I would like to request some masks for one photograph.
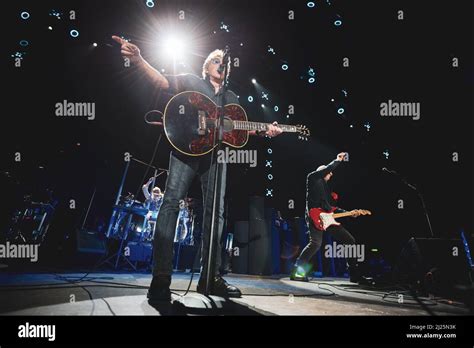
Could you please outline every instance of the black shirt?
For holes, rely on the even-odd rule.
[[[331,191],[327,182],[324,178],[327,174],[333,171],[341,162],[334,160],[324,169],[317,171],[310,172],[307,176],[307,192],[306,196],[307,212],[313,208],[321,208],[327,211],[331,210],[332,207],[336,206],[336,202],[331,195]]]
[[[216,94],[214,87],[208,79],[203,79],[193,74],[182,74],[180,75],[165,75],[168,81],[170,86],[168,91],[174,95],[184,91],[194,91],[199,92],[207,96],[214,102],[219,105],[220,101],[220,93]],[[225,96],[225,104],[232,104],[232,103],[240,105],[236,94],[230,90],[227,90]]]

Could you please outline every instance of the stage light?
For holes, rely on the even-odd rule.
[[[289,119],[291,117],[288,115],[286,115],[286,118]]]
[[[79,32],[76,30],[74,29],[70,31],[70,35],[71,37],[76,38],[79,36]]]
[[[279,107],[278,106],[274,106],[274,111],[277,112],[279,111]]]
[[[270,148],[268,148],[267,151],[268,154],[272,154],[272,149]]]
[[[267,52],[272,53],[274,56],[276,54],[275,50],[270,46],[268,46],[268,48]]]
[[[308,71],[308,75],[311,77],[315,77],[315,73],[314,69],[310,67]]]
[[[266,188],[266,197],[273,197],[273,189],[270,189]]]
[[[248,99],[249,102],[253,102],[253,100],[254,100],[252,96],[249,96]]]
[[[270,160],[266,160],[266,164],[265,167],[273,168],[272,167],[272,161]]]
[[[337,17],[334,22],[334,25],[337,26],[341,26],[342,24],[342,20],[340,16],[338,14]]]
[[[256,82],[257,82],[255,78],[254,78],[250,81],[254,84],[256,84]]]
[[[97,47],[98,45],[98,44],[94,42],[93,45],[93,47]]]
[[[260,107],[265,108],[265,105],[263,104],[260,105],[262,106]]]
[[[336,101],[332,98],[331,101],[332,102]]]
[[[269,99],[268,95],[270,94],[262,92],[262,99],[269,100]]]
[[[19,42],[20,46],[25,47],[29,45],[29,42],[26,40],[22,40]]]
[[[30,14],[28,12],[24,11],[22,12],[21,12],[20,16],[23,20],[27,20],[30,16]]]
[[[311,84],[315,82],[315,78],[314,77],[310,77],[308,80],[309,83]]]
[[[241,48],[243,46],[245,45],[242,43],[240,43]]]
[[[48,26],[49,31],[50,30],[53,30],[52,26]]]
[[[230,30],[229,31],[229,26],[227,25],[223,22],[221,22],[221,24],[220,29],[224,31],[229,32]]]
[[[351,124],[350,127],[351,128],[355,127]]]
[[[346,90],[342,90],[342,91],[344,95],[344,97],[347,97],[348,94]]]
[[[289,69],[287,68],[289,68],[287,64],[283,64],[281,67],[283,71],[284,70],[285,71]]]
[[[343,109],[345,108],[340,107],[339,109],[338,107],[337,113],[339,114],[343,114],[345,110]]]
[[[308,3],[307,1],[307,7],[312,8],[316,7],[315,6],[315,3],[313,1],[309,1]]]
[[[180,37],[169,36],[165,41],[164,44],[164,51],[167,56],[174,59],[182,58],[184,54],[186,46],[187,47],[188,46],[186,42]]]
[[[57,18],[58,20],[61,19],[61,13],[53,9],[53,10],[50,11],[49,15]]]
[[[12,58],[16,58],[23,59],[23,55],[27,54],[24,52],[17,52],[19,51],[15,52],[16,53],[11,55]]]
[[[136,228],[136,232],[139,233],[143,232],[142,231],[142,227],[138,226]]]
[[[385,150],[383,153],[383,154],[385,157],[385,159],[389,159],[389,156],[390,154],[388,150]]]
[[[273,175],[272,174],[268,174],[267,176],[268,180],[273,180]]]
[[[370,131],[371,126],[369,122],[367,122],[364,124],[364,128],[365,127],[367,131]]]
[[[147,0],[146,2],[146,6],[150,8],[152,8],[156,5],[155,4],[153,0]]]

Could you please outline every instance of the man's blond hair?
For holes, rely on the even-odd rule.
[[[222,59],[224,55],[224,53],[221,49],[217,49],[213,51],[212,51],[205,60],[203,64],[202,71],[202,76],[205,80],[208,74],[208,69],[209,65],[211,62],[211,60],[217,57],[219,57]]]

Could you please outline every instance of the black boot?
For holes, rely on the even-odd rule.
[[[236,287],[228,283],[220,276],[216,276],[213,280],[211,287],[210,295],[220,296],[226,298],[238,298],[242,295],[240,290]],[[204,286],[205,282],[203,277],[201,277],[198,283],[197,290],[198,293],[204,294],[205,290]]]
[[[147,294],[148,302],[150,305],[158,303],[169,302],[171,301],[171,293],[170,288],[171,280],[171,276],[160,275],[158,276],[153,276],[151,284]]]

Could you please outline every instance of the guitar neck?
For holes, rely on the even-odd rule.
[[[234,129],[240,130],[255,131],[266,131],[268,128],[268,123],[257,122],[245,121],[238,121],[234,120],[233,122],[234,126]],[[291,125],[280,124],[278,125],[282,130],[284,132],[299,132],[300,128],[299,126]]]
[[[345,217],[354,215],[354,212],[350,211],[348,212],[346,212],[334,214],[333,215],[334,218]]]

